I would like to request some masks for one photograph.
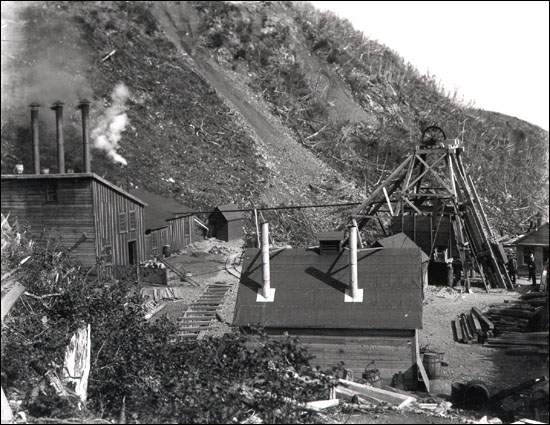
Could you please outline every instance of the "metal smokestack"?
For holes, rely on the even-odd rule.
[[[40,174],[40,164],[39,141],[39,121],[38,117],[40,104],[36,103],[30,103],[31,113],[31,128],[33,148],[33,165],[35,174]]]
[[[64,147],[63,124],[63,108],[64,104],[60,101],[56,101],[52,106],[51,109],[55,111],[56,119],[56,136],[57,148],[58,170],[59,174],[65,174],[65,158]]]
[[[83,164],[85,173],[91,173],[91,155],[89,141],[88,130],[89,116],[90,102],[87,100],[82,100],[79,104],[77,108],[81,110],[82,118],[82,130],[83,152]]]

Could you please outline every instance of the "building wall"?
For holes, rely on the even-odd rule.
[[[208,224],[210,229],[210,235],[208,236],[214,237],[220,240],[229,241],[229,230],[228,223],[224,216],[219,212],[215,212],[210,215],[208,219]]]
[[[107,259],[112,258],[112,265],[129,265],[129,243],[135,240],[137,248],[137,263],[145,260],[145,250],[143,208],[140,204],[106,186],[100,182],[93,180],[92,186],[95,221],[97,243],[97,256],[103,256]],[[130,212],[135,212],[135,220],[130,220]],[[126,220],[126,226],[122,226]]]
[[[290,336],[298,336],[300,340],[315,357],[312,361],[312,365],[319,366],[323,369],[328,369],[337,366],[339,362],[344,361],[344,367],[353,371],[354,377],[360,378],[365,369],[379,369],[381,377],[386,384],[390,384],[393,375],[399,372],[404,373],[409,382],[413,379],[416,360],[414,331],[409,330],[397,331],[382,330],[378,331],[374,330],[316,330],[284,329]],[[267,329],[268,334],[277,337],[282,337],[283,330]]]
[[[517,254],[518,272],[526,275],[528,274],[528,270],[526,261],[527,257],[531,251],[534,255],[537,272],[537,276],[541,272],[545,261],[548,259],[549,253],[549,247],[535,246],[517,245]]]
[[[75,258],[85,265],[92,265],[96,263],[96,241],[95,224],[93,214],[93,199],[90,178],[52,179],[43,178],[31,179],[1,179],[1,212],[16,218],[21,225],[28,227],[31,235],[37,239],[44,230],[50,237],[59,237],[63,246],[69,248],[74,247],[71,252]],[[86,239],[81,242],[82,234],[86,234]]]
[[[235,220],[227,223],[227,239],[228,241],[242,238],[243,236],[243,228],[242,230],[243,221],[241,220]]]
[[[444,216],[440,219],[439,215],[434,217],[414,214],[392,217],[392,223],[391,227],[393,234],[403,232],[419,246],[426,254],[430,255],[431,251],[432,245],[436,247],[441,246],[448,248],[448,253],[450,257],[458,257],[459,255],[452,225],[449,216]]]

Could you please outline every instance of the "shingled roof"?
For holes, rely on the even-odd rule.
[[[514,242],[517,245],[540,246],[549,246],[549,223],[547,222],[539,227],[539,228],[523,236]]]
[[[271,287],[275,289],[274,302],[256,302],[257,293],[262,283],[261,253],[256,247],[245,252],[233,324],[240,326],[260,325],[266,328],[337,329],[392,329],[409,330],[422,328],[422,287],[421,252],[419,248],[410,249],[383,248],[358,252],[358,286],[364,290],[364,301],[360,303],[344,303],[344,292],[349,286],[349,270],[347,249],[336,255],[321,255],[316,251],[301,249],[291,249],[275,251],[270,254]]]
[[[417,244],[404,233],[400,232],[385,238],[380,239],[375,242],[374,246],[378,246],[386,248],[417,248],[421,250],[422,260],[423,263],[429,261],[429,257],[424,251],[419,248]]]
[[[186,211],[191,211],[191,209],[183,205],[172,198],[159,195],[144,189],[134,189],[130,192],[135,196],[147,203],[147,205],[144,210],[145,228],[146,231],[154,230],[168,226],[167,220],[174,218],[177,215],[184,216]]]
[[[222,214],[227,221],[231,221],[243,219],[244,215],[242,211],[230,211],[233,210],[237,210],[240,208],[239,207],[233,204],[224,204],[226,205],[219,206],[215,209],[218,210]]]

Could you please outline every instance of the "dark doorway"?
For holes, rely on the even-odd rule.
[[[129,243],[128,241],[129,260],[129,264],[131,265],[135,265],[137,261],[137,242],[135,241],[130,241]]]

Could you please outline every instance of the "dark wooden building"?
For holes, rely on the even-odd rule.
[[[159,195],[143,189],[134,189],[130,192],[147,203],[144,213],[145,229],[145,247],[146,257],[149,258],[163,254],[163,249],[167,249],[172,252],[183,249],[192,242],[203,239],[203,236],[207,229],[205,225],[192,214],[190,209],[172,198]]]
[[[458,257],[459,255],[457,244],[450,215],[420,215],[412,213],[393,217],[391,227],[392,234],[404,233],[429,256],[432,254],[432,248],[447,249],[448,257]]]
[[[227,241],[238,239],[243,237],[243,230],[244,214],[239,211],[232,211],[238,209],[237,205],[231,204],[218,206],[208,218],[209,236],[220,240]]]
[[[537,274],[541,272],[544,264],[549,258],[549,247],[550,243],[549,238],[549,222],[541,225],[537,228],[526,234],[515,241],[515,245],[517,250],[517,260],[519,271],[523,273],[527,273],[527,263],[529,255],[533,253],[537,270]]]
[[[417,330],[422,328],[422,254],[419,248],[405,249],[387,248],[358,250],[358,287],[363,290],[363,302],[345,302],[345,293],[350,285],[350,274],[347,249],[341,249],[333,253],[325,253],[321,250],[295,249],[275,250],[270,253],[271,288],[275,290],[273,302],[258,302],[258,293],[262,285],[262,257],[259,249],[255,248],[245,252],[233,324],[242,327],[261,325],[271,335],[276,337],[286,333],[298,336],[315,357],[314,363],[324,368],[335,366],[341,361],[359,377],[369,363],[371,368],[378,368],[384,381],[389,382],[395,373],[403,372],[412,386],[416,381],[415,366],[418,362],[418,347]]]
[[[105,262],[116,266],[134,265],[145,259],[144,226],[143,210],[146,205],[143,201],[93,173],[41,174],[1,175],[1,212],[17,219],[20,224],[28,228],[31,234],[36,237],[44,232],[53,237],[59,237],[62,244],[71,250],[72,254],[85,265],[94,265],[98,257],[104,258]]]

